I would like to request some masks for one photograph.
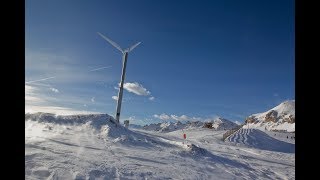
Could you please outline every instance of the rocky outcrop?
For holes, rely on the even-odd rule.
[[[274,110],[271,110],[271,111],[267,113],[265,117],[264,122],[275,122],[273,123],[277,122],[278,118],[277,119],[278,112]]]
[[[246,117],[245,124],[250,123],[252,128],[255,128],[263,130],[281,130],[289,132],[294,132],[295,130],[295,101],[293,100],[289,100],[284,102],[283,102],[277,106],[265,112],[255,114],[251,115],[247,118]]]
[[[284,122],[293,123],[295,123],[295,117],[293,115],[289,115],[289,117],[284,117],[283,120],[284,118]]]
[[[247,118],[246,117],[245,124],[250,123],[254,123],[256,120],[254,117],[250,116]]]
[[[213,123],[211,122],[206,122],[203,126],[203,128],[207,128],[211,129],[215,128],[213,126]]]

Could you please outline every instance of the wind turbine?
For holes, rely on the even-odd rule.
[[[122,49],[118,44],[114,42],[110,39],[98,32],[97,32],[101,37],[107,41],[113,46],[121,52],[122,52],[122,59],[123,61],[122,72],[120,86],[118,94],[117,106],[116,111],[116,122],[119,123],[120,117],[121,106],[123,93],[123,87],[125,76],[126,67],[128,55],[129,51],[130,52],[140,44],[142,42],[139,42],[126,49]]]

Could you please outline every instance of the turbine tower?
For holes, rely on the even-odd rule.
[[[120,117],[121,106],[123,93],[123,87],[125,76],[126,67],[128,55],[129,51],[130,52],[142,42],[139,42],[126,49],[123,49],[117,44],[105,36],[98,32],[97,32],[101,37],[107,41],[113,46],[117,49],[122,52],[122,62],[123,60],[122,72],[120,84],[120,88],[119,88],[117,104],[116,111],[116,122],[119,123]]]

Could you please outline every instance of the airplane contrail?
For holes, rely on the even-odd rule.
[[[50,79],[55,78],[55,76],[51,77],[45,78],[37,80],[36,80],[25,82],[26,83],[31,83],[35,82],[42,81]]]
[[[31,83],[26,82],[26,83],[34,85],[43,86],[47,87],[51,87],[52,86],[48,84],[36,83],[31,82]]]
[[[112,66],[104,66],[106,67],[102,67],[91,70],[89,72],[97,71],[103,69],[111,67]]]

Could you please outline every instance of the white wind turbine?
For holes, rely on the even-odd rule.
[[[126,49],[123,49],[117,44],[105,36],[98,32],[97,32],[101,37],[107,41],[113,46],[117,49],[122,52],[123,56],[122,57],[123,63],[121,79],[119,91],[118,96],[116,112],[116,119],[117,123],[119,123],[120,117],[121,106],[123,93],[123,87],[125,76],[126,65],[127,61],[128,53],[130,52],[142,42],[139,42]]]

